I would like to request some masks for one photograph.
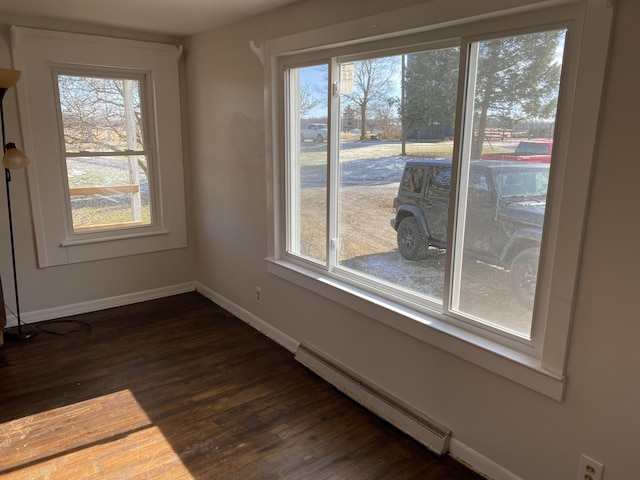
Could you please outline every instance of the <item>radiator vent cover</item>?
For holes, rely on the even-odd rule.
[[[450,430],[376,387],[340,365],[309,345],[302,343],[299,347],[295,356],[296,360],[360,404],[413,438],[437,454],[442,455],[448,451],[451,434]]]

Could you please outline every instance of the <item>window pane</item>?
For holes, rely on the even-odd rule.
[[[67,153],[87,152],[138,151],[144,150],[142,133],[143,129],[140,100],[141,96],[140,80],[106,78],[66,75],[58,75],[58,87],[65,149]]]
[[[148,187],[146,158],[142,156],[111,157],[77,157],[67,158],[67,174],[74,234],[78,233],[133,226],[148,225],[152,222]]]
[[[445,238],[448,198],[451,168],[431,173],[418,159],[452,158],[459,55],[458,48],[362,60],[342,65],[342,78],[348,77],[353,81],[341,88],[341,140],[339,154],[340,176],[338,213],[339,265],[436,302],[441,302],[443,297],[445,257],[444,245],[431,238],[434,243],[430,248],[425,219],[428,207],[424,197],[428,191],[435,191],[442,200],[437,206],[439,231],[434,230],[432,234]]]
[[[288,93],[289,157],[287,213],[288,217],[287,251],[324,264],[327,256],[327,182],[328,160],[328,65],[318,65],[309,67],[290,69],[288,73]]]
[[[460,200],[451,297],[451,309],[465,316],[526,338],[530,337],[550,164],[565,31],[551,31],[480,42],[471,46],[470,97],[474,99],[472,128],[464,142],[469,148],[463,151]]]

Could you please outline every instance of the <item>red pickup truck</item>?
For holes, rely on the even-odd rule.
[[[484,154],[481,158],[485,160],[521,161],[526,162],[550,163],[553,143],[553,140],[547,139],[535,139],[533,140],[523,141],[519,143],[514,153],[500,153]]]

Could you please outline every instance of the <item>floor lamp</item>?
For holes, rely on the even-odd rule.
[[[4,155],[2,161],[5,171],[8,213],[11,245],[12,262],[16,309],[17,326],[9,328],[4,331],[4,338],[8,340],[26,340],[36,335],[37,331],[31,327],[24,326],[21,320],[20,313],[19,297],[16,268],[15,255],[10,189],[11,175],[11,170],[25,168],[29,162],[29,158],[12,143],[6,143],[4,113],[3,102],[6,91],[15,86],[19,79],[21,72],[17,70],[7,69],[0,68],[0,116],[3,147]]]

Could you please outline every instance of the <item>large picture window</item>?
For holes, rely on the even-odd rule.
[[[290,182],[287,191],[287,252],[348,276],[387,297],[400,298],[511,337],[531,341],[537,275],[549,179],[565,30],[561,29],[468,43],[463,67],[467,103],[459,98],[461,47],[406,52],[386,57],[336,58],[336,115],[329,117],[328,67],[324,65],[287,69],[287,88]],[[333,124],[337,126],[328,143],[308,130],[311,126]],[[462,112],[462,135],[455,136],[456,111]]]
[[[390,31],[367,41],[368,20],[354,22],[347,34],[337,28],[268,42],[266,76],[272,103],[268,127],[273,135],[273,239],[270,250],[269,271],[371,318],[559,400],[564,392],[564,367],[590,168],[590,154],[597,125],[598,99],[604,73],[606,49],[594,49],[598,62],[581,63],[582,40],[597,38],[606,43],[610,15],[583,17],[583,4],[548,8],[537,7],[527,14],[492,13],[479,20],[421,28],[398,12],[394,20],[408,25],[407,33]],[[456,18],[455,8],[441,1],[442,17]],[[335,35],[335,45],[319,46],[316,38]],[[427,17],[430,5],[414,7]],[[356,30],[364,35],[361,41],[354,40]],[[324,133],[312,135],[321,125]]]

